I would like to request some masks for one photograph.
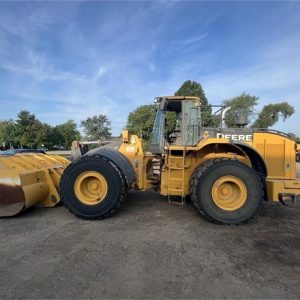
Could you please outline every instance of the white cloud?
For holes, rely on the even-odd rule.
[[[6,50],[0,49],[0,68],[13,80],[7,80],[6,90],[12,98],[1,96],[0,104],[3,108],[1,117],[14,113],[13,118],[20,108],[32,110],[42,121],[54,124],[63,122],[69,119],[75,119],[78,123],[86,117],[97,114],[107,114],[111,120],[114,134],[119,134],[126,121],[128,113],[139,105],[150,103],[155,96],[173,94],[185,80],[190,79],[200,82],[203,86],[210,102],[219,103],[225,98],[232,97],[244,91],[259,96],[261,105],[277,101],[287,101],[294,105],[297,112],[293,117],[285,122],[286,131],[294,131],[300,135],[300,127],[298,123],[300,109],[298,101],[300,60],[298,51],[300,44],[298,38],[287,35],[286,40],[260,47],[261,54],[253,61],[241,65],[237,63],[230,68],[218,67],[223,53],[216,55],[217,50],[204,47],[200,49],[195,47],[209,41],[211,33],[207,28],[221,16],[221,12],[217,12],[209,18],[203,20],[203,28],[194,28],[182,38],[176,34],[169,38],[169,31],[175,30],[168,25],[182,11],[173,2],[171,6],[172,10],[163,12],[162,8],[170,6],[170,2],[147,4],[147,10],[140,4],[124,12],[117,5],[107,13],[97,18],[97,26],[88,26],[88,34],[84,34],[75,18],[79,4],[62,18],[64,9],[59,13],[55,3],[49,7],[38,6],[28,14],[27,18],[14,18],[14,14],[0,13],[0,45],[5,45]],[[64,21],[64,25],[55,36],[53,50],[48,53],[39,45],[47,40],[46,33],[53,32],[50,27]],[[191,24],[186,18],[182,24],[187,30]],[[187,56],[182,53],[183,48],[191,49]],[[55,57],[56,50],[62,52],[62,57]],[[158,15],[159,22],[153,22],[152,17]],[[13,104],[11,99],[21,99]],[[14,40],[15,35],[19,38],[18,43]],[[282,122],[277,125],[282,128]]]
[[[206,39],[208,35],[207,33],[204,33],[199,36],[188,38],[190,39],[186,39],[182,41],[181,40],[181,45],[183,46],[187,46],[191,44],[197,43]]]
[[[107,72],[107,69],[106,68],[101,66],[98,70],[95,78],[98,79],[99,78]]]

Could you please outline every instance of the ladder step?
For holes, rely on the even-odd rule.
[[[168,166],[167,164],[167,167],[171,170],[183,170],[186,168],[182,167],[178,167]]]
[[[179,192],[177,191],[183,192],[183,189],[168,189],[168,191],[174,191]]]
[[[169,200],[169,204],[174,204],[183,206],[185,202],[182,200],[181,202]]]

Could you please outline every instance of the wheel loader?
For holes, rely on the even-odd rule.
[[[101,219],[112,215],[126,198],[128,190],[155,190],[166,197],[167,202],[184,204],[186,198],[190,199],[200,214],[208,220],[220,224],[242,224],[253,218],[263,201],[272,201],[284,203],[295,200],[300,193],[300,180],[296,175],[296,144],[289,135],[277,131],[257,130],[246,128],[206,128],[201,125],[201,100],[196,97],[178,96],[156,97],[157,111],[149,146],[150,152],[145,152],[140,138],[135,135],[129,136],[128,131],[124,130],[122,136],[122,143],[119,149],[96,148],[89,151],[78,142],[73,142],[73,149],[77,159],[70,163],[66,159],[39,154],[15,155],[14,157],[0,158],[0,216],[15,215],[31,205],[54,206],[61,201],[70,212],[81,218],[88,219]],[[173,115],[173,125],[168,124],[168,115]]]

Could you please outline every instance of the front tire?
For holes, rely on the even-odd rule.
[[[60,193],[63,204],[73,213],[80,218],[89,219],[101,219],[112,215],[118,208],[125,197],[126,193],[126,186],[125,181],[121,172],[114,163],[102,157],[96,156],[86,156],[77,161],[74,162],[66,168],[61,179],[60,189]]]
[[[193,175],[190,183],[191,195],[192,200],[196,208],[204,217],[210,221],[225,224],[239,224],[244,223],[253,218],[262,202],[263,198],[263,186],[260,178],[252,168],[236,160],[222,159],[216,159],[207,161],[196,169]]]

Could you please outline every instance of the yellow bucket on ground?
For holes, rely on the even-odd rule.
[[[70,162],[65,158],[55,155],[26,153],[13,155],[0,156],[0,217],[13,216],[25,209],[32,206],[39,204],[45,207],[50,207],[54,206],[60,201],[59,190],[59,184],[61,176],[65,168]]]

